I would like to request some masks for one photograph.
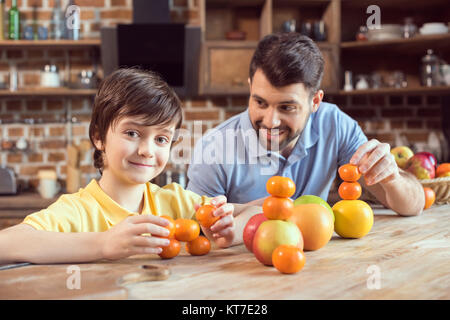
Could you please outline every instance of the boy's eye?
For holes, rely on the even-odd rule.
[[[161,136],[159,137],[156,138],[156,139],[158,143],[162,144],[166,144],[170,142],[170,141],[167,137]]]
[[[139,136],[137,132],[135,131],[127,131],[126,134],[128,136],[134,138]]]

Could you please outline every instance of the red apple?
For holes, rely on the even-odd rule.
[[[433,179],[435,176],[435,168],[430,160],[427,155],[421,154],[416,154],[408,160],[405,166],[405,170],[415,175],[419,179]]]
[[[246,247],[251,253],[252,251],[253,241],[254,235],[256,232],[261,223],[267,220],[268,220],[263,213],[261,213],[253,216],[249,219],[243,231],[243,240]]]
[[[436,158],[432,153],[428,152],[418,152],[420,153],[416,153],[416,155],[425,155],[430,161],[435,168],[437,163]]]
[[[253,241],[253,252],[258,261],[266,265],[272,265],[272,253],[279,245],[293,245],[298,247],[303,251],[303,238],[299,229],[295,223],[279,220],[269,220],[263,222],[256,231]]]
[[[391,148],[391,152],[394,156],[396,162],[399,168],[404,169],[407,161],[410,158],[415,154],[413,152],[409,147],[405,146],[399,146],[392,149]]]

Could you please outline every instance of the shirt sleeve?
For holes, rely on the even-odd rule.
[[[204,163],[206,162],[203,156],[203,152],[208,152],[206,148],[209,144],[204,142],[205,136],[196,143],[196,144],[189,168],[187,174],[189,181],[187,187],[187,189],[198,194],[214,197],[220,195],[226,195],[226,176],[223,168],[220,164],[214,163]]]
[[[173,216],[174,219],[179,218],[192,219],[196,220],[195,217],[195,204],[204,205],[209,204],[211,199],[208,197],[203,195],[201,196],[198,194],[189,190],[185,190],[182,186],[177,183],[171,183],[161,188],[164,194],[170,194],[170,198],[169,203],[170,207],[170,211],[174,213]],[[156,197],[162,201],[167,201],[169,198],[162,196],[163,197]],[[163,207],[162,203],[158,204]]]
[[[344,112],[340,112],[339,119],[340,124],[339,125],[340,129],[339,143],[338,166],[341,166],[349,162],[353,155],[361,145],[368,141],[367,137],[366,137],[358,123]]]
[[[38,230],[61,232],[81,232],[81,221],[79,209],[74,202],[70,199],[69,195],[62,195],[59,199],[47,208],[27,216],[22,223],[30,225]]]

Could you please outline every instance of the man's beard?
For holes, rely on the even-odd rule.
[[[299,130],[293,133],[291,129],[287,127],[279,127],[271,129],[264,128],[257,124],[258,130],[257,129],[258,138],[261,144],[268,150],[280,152],[292,142],[300,136],[303,130]],[[279,144],[278,140],[276,139],[269,140],[264,133],[266,130],[273,132],[276,130],[281,131],[287,131],[287,137]]]

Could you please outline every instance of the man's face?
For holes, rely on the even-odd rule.
[[[158,126],[147,126],[142,123],[142,119],[135,117],[124,117],[108,129],[105,145],[97,141],[98,145],[97,148],[103,148],[105,152],[105,164],[104,173],[112,174],[116,179],[128,184],[138,184],[145,183],[160,174],[166,165],[170,154],[170,148],[174,134],[175,128],[175,124]]]
[[[311,100],[309,92],[302,83],[297,83],[277,88],[272,85],[261,70],[257,69],[250,84],[249,115],[253,128],[257,131],[260,141],[266,140],[267,145],[267,149],[274,150],[278,149],[281,151],[287,147],[293,147],[305,127],[310,114],[317,111],[319,105],[324,92],[320,90]]]

